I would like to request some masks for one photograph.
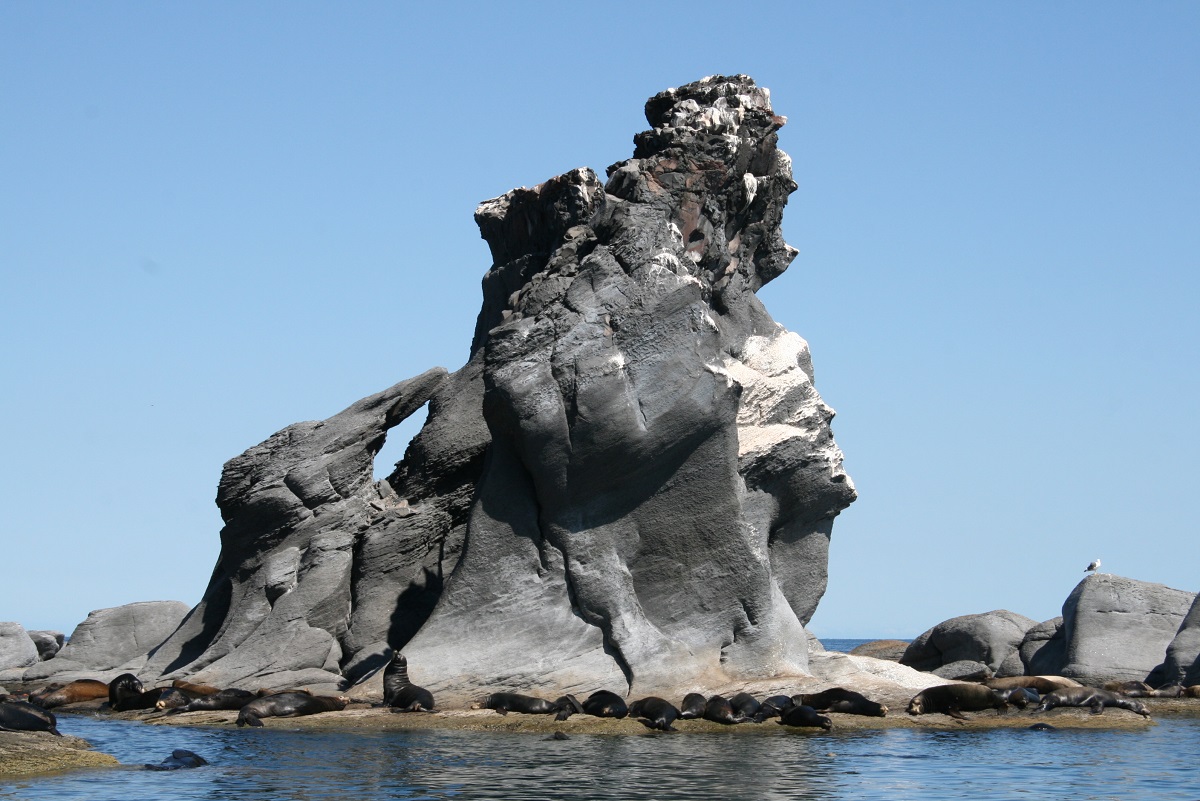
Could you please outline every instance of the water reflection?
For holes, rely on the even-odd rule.
[[[1193,768],[1200,753],[1200,720],[1167,718],[1145,732],[1065,731],[1043,733],[1020,730],[970,731],[893,730],[849,733],[770,732],[770,736],[741,736],[731,733],[696,734],[578,735],[561,742],[533,735],[468,732],[323,732],[307,730],[164,727],[63,715],[59,727],[118,757],[128,768],[77,772],[0,787],[0,799],[82,799],[292,801],[391,799],[647,799],[916,799],[1047,798],[1200,799],[1200,782]],[[159,762],[177,747],[192,750],[209,760],[209,767],[164,773],[138,770],[134,766]]]

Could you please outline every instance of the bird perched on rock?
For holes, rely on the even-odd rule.
[[[1085,568],[1085,572],[1094,572],[1098,571],[1101,565],[1101,559],[1095,559]]]

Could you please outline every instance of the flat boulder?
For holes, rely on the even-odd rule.
[[[1029,629],[1036,625],[1036,621],[1006,610],[996,610],[988,613],[960,616],[940,623],[913,640],[900,659],[900,663],[924,671],[931,671],[958,661],[981,662],[994,673],[1020,645]]]
[[[909,641],[892,639],[885,639],[864,643],[854,648],[849,653],[855,656],[862,656],[892,661],[899,662],[909,645]]]
[[[1090,686],[1101,686],[1108,681],[1145,680],[1166,658],[1167,652],[1195,601],[1196,594],[1156,584],[1108,574],[1095,574],[1083,579],[1074,589],[1063,605],[1063,634],[1065,642],[1065,663],[1060,674]]]
[[[0,622],[0,670],[5,670],[25,667],[38,663],[38,648],[26,630],[17,622]]]
[[[54,657],[31,668],[24,674],[25,681],[33,681],[60,674],[110,670],[121,667],[143,664],[148,654],[174,632],[190,609],[187,605],[178,601],[134,602],[117,607],[92,611],[75,629],[70,639]]]

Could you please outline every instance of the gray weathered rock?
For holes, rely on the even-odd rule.
[[[902,658],[910,643],[904,640],[885,639],[865,643],[854,648],[850,653],[856,656],[863,656],[897,662]]]
[[[1072,678],[1086,685],[1101,686],[1107,681],[1144,680],[1165,660],[1167,647],[1172,643],[1196,597],[1195,593],[1173,589],[1160,584],[1139,581],[1109,574],[1095,574],[1081,580],[1063,605],[1063,631],[1066,644],[1066,659],[1061,675]]]
[[[447,699],[496,684],[550,693],[622,686],[644,692],[802,673],[807,665],[807,623],[824,591],[833,518],[856,497],[828,425],[834,414],[815,391],[807,344],[774,322],[753,293],[785,270],[796,252],[783,242],[779,221],[794,184],[767,92],[744,76],[711,78],[657,95],[645,107],[652,130],[637,135],[634,158],[611,166],[606,184],[586,167],[482,203],[475,217],[495,261],[483,280],[483,300],[467,365],[450,376],[436,369],[354,405],[327,421],[293,425],[226,464],[217,498],[225,521],[221,556],[203,601],[146,665],[146,673],[232,684],[268,684],[281,672],[345,682],[362,680],[381,667],[388,647],[405,650],[413,680]],[[429,400],[429,418],[393,474],[372,482],[370,464],[387,430]]]
[[[93,611],[75,629],[68,643],[50,659],[35,665],[25,672],[24,681],[35,681],[63,673],[92,675],[96,672],[124,668],[137,671],[145,661],[147,654],[175,631],[190,607],[180,601],[154,601],[132,603],[117,607]]]
[[[35,664],[38,660],[38,648],[26,630],[17,622],[0,622],[0,670],[6,670],[26,667]]]
[[[988,613],[960,616],[940,623],[913,640],[899,661],[918,670],[932,671],[939,667],[958,661],[981,662],[993,671],[998,670],[1007,657],[1016,650],[1024,638],[1026,631],[1036,625],[1036,621],[1006,610],[996,610]]]
[[[1189,610],[1167,650],[1161,677],[1161,684],[1181,684],[1185,686],[1200,684],[1200,594]]]
[[[61,632],[45,630],[33,630],[28,632],[37,647],[40,661],[44,661],[54,657],[64,645],[65,635]]]
[[[982,681],[993,677],[994,673],[989,666],[981,662],[969,660],[956,660],[929,671],[935,675],[949,680],[970,681]]]
[[[273,686],[273,674],[305,675],[307,685],[336,686],[344,684],[340,666],[365,644],[386,642],[399,598],[427,579],[424,572],[445,549],[445,537],[432,534],[449,519],[436,498],[397,493],[392,484],[373,480],[373,460],[391,429],[424,405],[447,381],[446,371],[436,368],[358,402],[325,421],[293,424],[225,464],[216,499],[225,521],[220,558],[201,603],[189,613],[177,632],[154,652],[145,668],[146,675],[185,676],[223,686]]]
[[[1059,675],[1066,664],[1066,640],[1062,628],[1063,618],[1060,616],[1039,624],[1029,629],[1019,648],[1019,653],[1025,668],[1023,672],[1027,675]]]
[[[828,543],[833,517],[855,497],[828,426],[832,413],[815,391],[806,343],[773,322],[753,292],[782,272],[796,253],[783,242],[779,225],[786,198],[794,188],[788,157],[776,149],[777,118],[764,91],[743,76],[710,79],[662,93],[646,104],[651,130],[637,136],[634,158],[610,167],[605,185],[585,168],[483,203],[475,215],[493,256],[473,352],[482,358],[485,391],[482,410],[492,437],[461,559],[430,619],[405,648],[414,678],[436,692],[503,680],[546,692],[626,685],[634,693],[716,685],[749,677],[803,673],[807,659],[804,628],[825,588]]]

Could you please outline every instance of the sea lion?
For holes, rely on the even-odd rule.
[[[1037,710],[1040,713],[1056,707],[1076,707],[1089,706],[1092,714],[1101,714],[1106,706],[1126,709],[1149,719],[1150,715],[1143,703],[1134,699],[1125,698],[1107,690],[1085,687],[1056,690],[1044,696]]]
[[[1144,697],[1152,693],[1153,689],[1147,683],[1140,681],[1109,681],[1104,684],[1102,688],[1106,691],[1115,693],[1129,697]]]
[[[796,727],[819,727],[827,731],[832,729],[832,722],[829,717],[818,714],[816,710],[806,705],[794,705],[781,714],[778,724]]]
[[[29,695],[28,701],[45,709],[50,709],[65,705],[98,699],[108,698],[109,687],[103,682],[91,679],[75,680],[67,684],[53,684]]]
[[[1010,690],[1018,687],[1034,689],[1043,694],[1059,689],[1082,686],[1077,682],[1062,676],[1038,675],[1034,676],[1017,676],[988,679],[981,683],[992,689],[999,689]]]
[[[754,718],[760,710],[761,704],[754,696],[746,692],[739,692],[729,699],[730,704],[736,716],[740,716],[744,718]]]
[[[162,694],[164,688],[156,688],[145,691],[143,685],[137,677],[131,673],[124,673],[108,684],[108,694],[111,711],[119,712],[142,709],[154,709]]]
[[[161,771],[196,768],[209,764],[204,758],[188,750],[182,749],[175,749],[170,756],[158,764],[145,764],[144,768],[148,770]]]
[[[694,692],[686,694],[679,708],[681,709],[680,717],[683,719],[690,719],[703,718],[706,706],[706,698],[702,695]]]
[[[1195,698],[1200,697],[1200,685],[1191,685],[1184,688],[1182,695],[1186,697]]]
[[[1006,690],[995,690],[979,684],[947,684],[934,686],[921,691],[910,700],[907,711],[909,715],[917,715],[941,712],[960,720],[965,720],[964,711],[978,711],[986,709],[996,709],[998,714],[1003,714],[1007,709]]]
[[[193,696],[193,698],[209,695],[214,695],[221,691],[219,688],[208,685],[191,683],[181,679],[177,679],[172,682],[172,688],[180,690]]]
[[[703,717],[708,720],[728,725],[745,722],[745,718],[736,715],[729,700],[719,695],[714,695],[707,700]]]
[[[791,697],[784,695],[770,696],[760,704],[759,710],[754,717],[755,722],[760,723],[769,718],[778,717],[786,710],[795,705]]]
[[[887,707],[871,700],[859,693],[839,687],[833,687],[818,693],[793,696],[792,701],[795,705],[807,705],[820,712],[833,712],[856,715],[885,717],[888,711]]]
[[[32,732],[45,731],[57,736],[62,736],[57,729],[57,723],[55,715],[47,710],[25,701],[5,701],[0,703],[0,731],[28,731]]]
[[[621,719],[627,716],[628,708],[625,702],[619,695],[607,690],[601,690],[593,693],[581,704],[584,713],[599,717],[609,717]]]
[[[180,707],[169,709],[168,714],[199,711],[226,710],[238,710],[259,697],[254,692],[233,688],[228,688],[211,695],[201,696]]]
[[[676,732],[672,725],[675,720],[679,718],[680,714],[679,710],[667,701],[659,697],[650,696],[636,701],[628,707],[628,713],[648,728],[666,732]]]
[[[1033,724],[1029,728],[1030,731],[1057,731],[1057,728],[1050,724],[1042,722]]]
[[[1150,692],[1148,697],[1173,698],[1183,697],[1184,689],[1181,685],[1175,684],[1161,687]]]
[[[263,727],[262,717],[298,717],[330,711],[340,711],[350,702],[347,697],[317,696],[301,693],[287,692],[254,699],[241,708],[235,724],[239,726]]]
[[[1011,690],[999,692],[1008,692],[1006,699],[1009,704],[1021,710],[1025,709],[1031,704],[1040,703],[1041,697],[1036,689],[1025,687],[1018,687]]]
[[[582,714],[584,711],[583,707],[577,699],[571,693],[558,698],[554,703],[558,709],[556,716],[556,721],[563,721],[568,719],[573,714]]]
[[[547,714],[556,713],[560,710],[555,704],[547,700],[515,693],[502,692],[491,694],[471,705],[474,710],[482,708],[491,709],[503,715],[513,712],[528,714]]]
[[[392,708],[392,712],[412,712],[417,711],[430,712],[434,711],[434,698],[430,691],[411,682],[407,670],[407,661],[402,653],[396,653],[384,673],[384,688],[385,700]]]

